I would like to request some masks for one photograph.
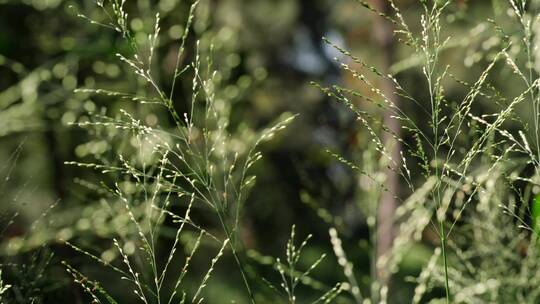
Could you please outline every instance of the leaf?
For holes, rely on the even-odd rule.
[[[540,233],[540,194],[539,194],[537,195],[536,195],[534,200],[532,204],[531,212],[531,216],[533,225],[532,229],[536,234]]]

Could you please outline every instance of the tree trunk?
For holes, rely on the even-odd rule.
[[[395,139],[392,134],[383,133],[383,141],[393,160],[388,164],[391,167],[385,169],[385,174],[386,178],[385,185],[388,190],[383,192],[379,204],[377,214],[377,241],[376,250],[378,259],[389,252],[391,248],[395,233],[393,224],[395,211],[397,206],[397,200],[395,196],[399,194],[399,176],[396,172],[401,164],[401,158],[400,154],[401,148],[400,142]],[[390,67],[394,60],[395,44],[392,24],[377,15],[374,24],[374,37],[381,50],[382,60],[381,70],[384,74],[389,73]],[[398,96],[394,92],[394,84],[389,79],[383,79],[381,84],[381,90],[388,99],[397,106],[399,102]],[[400,125],[399,121],[391,117],[391,111],[385,111],[383,121],[385,126],[398,137],[400,133]],[[381,287],[389,284],[389,270],[383,265],[377,265],[377,279]],[[391,8],[387,0],[372,0],[377,10],[385,14],[391,13]]]

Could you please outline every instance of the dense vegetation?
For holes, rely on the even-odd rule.
[[[369,1],[251,0],[0,0],[0,303],[492,303],[540,303],[540,254],[537,242],[540,229],[540,0],[373,0]]]

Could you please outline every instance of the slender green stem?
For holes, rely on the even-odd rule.
[[[231,233],[229,229],[224,220],[220,210],[218,208],[217,213],[218,217],[226,235],[230,240],[229,245],[231,249],[232,254],[238,267],[249,297],[251,304],[255,304],[253,293],[251,287],[244,270],[235,247],[235,242]]]
[[[449,283],[448,266],[446,250],[446,237],[444,233],[444,225],[442,220],[440,221],[439,221],[441,237],[441,244],[442,256],[445,276],[445,283],[446,303],[449,304],[450,302],[450,292]]]

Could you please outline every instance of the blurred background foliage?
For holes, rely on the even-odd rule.
[[[362,284],[369,285],[370,275],[368,217],[377,197],[372,186],[326,152],[330,149],[366,168],[378,162],[370,152],[370,143],[349,110],[324,95],[309,83],[334,84],[365,91],[350,74],[342,72],[334,58],[343,56],[323,41],[324,37],[376,66],[381,65],[383,52],[375,41],[375,16],[353,0],[203,0],[195,13],[192,35],[188,37],[185,62],[194,59],[196,39],[206,48],[213,44],[223,98],[229,102],[231,120],[229,128],[240,139],[273,121],[284,112],[300,113],[299,117],[286,131],[262,146],[263,158],[252,171],[258,179],[248,198],[242,219],[242,240],[247,248],[251,275],[273,276],[264,256],[281,256],[293,223],[299,235],[314,234],[306,252],[307,265],[324,252],[332,252],[327,229],[334,225],[339,228],[350,259],[354,262]],[[171,127],[173,122],[162,109],[116,98],[73,93],[79,87],[134,92],[144,90],[141,80],[126,71],[115,55],[129,48],[117,32],[96,26],[76,16],[79,12],[97,21],[105,18],[92,0],[0,0],[0,175],[0,208],[3,226],[14,220],[5,232],[1,252],[6,265],[19,265],[2,274],[5,279],[33,285],[19,292],[20,303],[31,303],[30,297],[42,298],[44,303],[82,303],[87,301],[79,288],[72,282],[59,261],[68,258],[79,268],[106,283],[110,281],[104,271],[63,244],[62,240],[73,240],[87,248],[102,248],[101,257],[109,261],[118,258],[108,239],[129,222],[127,218],[109,218],[101,200],[100,183],[111,184],[117,177],[80,167],[65,165],[69,161],[101,160],[113,166],[118,149],[129,154],[132,142],[122,134],[106,129],[87,130],[71,125],[75,121],[90,120],[91,113],[120,116],[120,108],[134,114],[147,125]],[[508,3],[498,0],[470,1],[454,1],[444,17],[444,33],[453,37],[441,59],[456,77],[471,83],[498,50],[501,40],[488,32],[490,18],[504,24],[511,24],[507,15]],[[129,0],[126,5],[135,41],[144,44],[153,29],[155,12],[160,12],[162,33],[153,67],[160,86],[170,89],[178,45],[190,4],[179,0]],[[234,264],[229,258],[219,266],[206,293],[209,303],[227,303],[245,296]],[[425,89],[415,87],[421,76],[416,66],[418,59],[406,46],[397,44],[397,59],[389,68],[420,100],[425,97]],[[438,240],[426,230],[423,242],[417,244],[405,255],[398,276],[419,275]],[[334,257],[326,259],[312,276],[327,286],[344,279]],[[492,73],[489,83],[510,95],[518,89],[507,69]],[[180,112],[186,111],[191,79],[185,79],[175,89],[175,108]],[[407,303],[415,286],[396,279],[395,303]],[[420,12],[415,0],[398,0],[406,19],[418,20]],[[114,295],[128,303],[133,300],[122,284],[107,286]],[[468,89],[454,81],[446,86],[449,96],[460,96]],[[262,282],[258,282],[268,304],[276,301]],[[493,104],[477,104],[488,109]],[[301,291],[309,297],[311,289]],[[41,278],[33,282],[28,277]]]

